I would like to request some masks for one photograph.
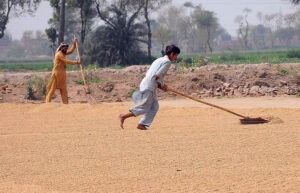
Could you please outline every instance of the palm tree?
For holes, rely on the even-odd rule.
[[[102,66],[117,65],[124,66],[132,64],[136,64],[138,58],[144,55],[140,50],[138,43],[142,42],[146,43],[147,41],[142,38],[147,35],[147,31],[142,23],[135,22],[137,18],[139,13],[143,7],[143,4],[138,5],[131,15],[129,17],[129,13],[132,7],[125,3],[127,1],[119,0],[118,3],[111,4],[106,10],[100,10],[100,1],[95,1],[98,15],[105,23],[105,25],[101,26],[92,34],[90,38],[86,43],[86,51],[85,52],[89,62],[95,63],[96,62]]]

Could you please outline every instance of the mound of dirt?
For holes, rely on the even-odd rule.
[[[174,65],[171,66],[165,78],[165,83],[170,87],[179,91],[197,98],[206,97],[234,97],[257,96],[271,96],[296,95],[300,90],[300,67],[299,63],[274,65],[265,63],[265,64],[218,65],[210,65],[194,68],[181,68]],[[99,69],[94,72],[97,78],[90,82],[89,86],[93,97],[97,103],[106,102],[119,102],[131,100],[131,95],[133,91],[139,89],[139,84],[150,66],[131,66],[122,70],[112,69]],[[1,89],[0,102],[31,103],[41,103],[45,100],[42,96],[37,100],[29,100],[25,99],[28,90],[27,86],[29,81],[31,81],[36,77],[41,77],[48,80],[52,72],[2,72],[0,76]],[[70,103],[86,103],[87,99],[84,92],[83,85],[79,84],[81,77],[80,72],[76,71],[67,72],[69,99]],[[164,92],[159,89],[157,93],[160,99],[172,98],[176,97],[175,94]],[[53,101],[60,102],[61,100],[58,90]]]

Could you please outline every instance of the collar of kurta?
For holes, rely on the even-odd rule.
[[[168,56],[168,55],[163,56],[170,61],[169,57]]]

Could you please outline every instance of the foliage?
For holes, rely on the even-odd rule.
[[[26,83],[27,87],[27,92],[25,96],[26,99],[34,100],[39,99],[41,99],[46,96],[47,90],[48,79],[39,77],[33,77]]]
[[[300,58],[300,50],[298,49],[291,49],[293,50],[289,50],[287,53],[287,58]]]
[[[112,4],[108,6],[105,10],[100,9],[100,5],[97,6],[98,15],[106,24],[99,27],[95,30],[87,40],[84,46],[84,58],[86,62],[92,64],[97,63],[101,67],[105,67],[113,65],[128,66],[126,65],[138,64],[145,59],[145,54],[141,51],[138,43],[142,41],[146,31],[143,24],[136,22],[139,13],[143,6],[143,4],[139,5],[135,11],[129,16],[131,10],[129,5],[124,3],[124,1],[120,0],[118,4]]]
[[[224,64],[251,64],[268,63],[272,64],[291,63],[295,63],[300,62],[300,58],[288,58],[287,55],[287,51],[265,50],[267,51],[261,50],[263,51],[254,51],[240,52],[236,51],[230,52],[223,52],[216,54],[207,56],[207,63]],[[201,66],[201,64],[199,56],[191,55],[187,56],[189,55],[184,56],[183,54],[182,58],[178,58],[177,63],[178,63],[182,66],[189,67]],[[285,72],[280,69],[278,71],[284,74]],[[291,74],[291,71],[287,73]]]
[[[36,100],[36,98],[35,98],[33,89],[32,84],[28,84],[27,87],[27,91],[25,97],[25,99],[34,100]]]
[[[148,40],[145,43],[147,44],[148,52],[148,58],[151,59],[151,53],[152,41],[152,37],[151,24],[149,16],[149,12],[153,13],[156,9],[157,10],[163,5],[171,2],[171,0],[144,0],[143,13],[144,11],[144,17],[146,21],[147,31]]]
[[[133,94],[136,90],[137,89],[132,88],[134,89],[132,89],[128,92],[126,96],[127,98],[131,98]]]
[[[158,26],[155,31],[153,35],[153,37],[157,39],[157,41],[159,41],[160,42],[162,46],[161,47],[162,51],[164,51],[165,46],[167,42],[171,40],[172,37],[171,30],[166,28],[163,26]]]
[[[57,40],[57,36],[58,37],[56,29],[52,27],[49,28],[45,30],[45,31],[49,41],[51,42],[51,45],[49,46],[52,50],[53,58],[55,55],[55,44]]]
[[[11,12],[13,9],[16,13],[16,15],[19,15],[28,12],[26,13],[31,13],[37,9],[37,7],[41,1],[42,0],[1,0],[0,3],[0,39],[3,38],[6,27],[6,26],[8,23]]]
[[[68,4],[70,3],[66,3],[65,10],[65,17],[64,36],[65,42],[70,42],[73,38],[74,34],[76,35],[80,34],[78,33],[80,30],[80,20],[78,10],[73,7]],[[49,0],[50,2],[51,8],[52,6],[54,10],[52,18],[50,18],[48,22],[50,26],[51,27],[55,29],[56,29],[57,32],[59,32],[60,20],[59,21],[60,15],[60,0]]]
[[[78,27],[78,30],[80,30],[80,38],[82,45],[84,42],[86,37],[91,30],[93,23],[94,23],[93,18],[95,18],[96,14],[97,14],[95,9],[94,8],[93,0],[67,0],[67,6],[71,8],[72,8],[72,12],[78,12],[78,15],[80,15],[79,20],[80,18],[80,27]]]
[[[88,70],[84,70],[85,80],[86,78],[87,83],[98,83],[100,82],[100,78],[99,78],[97,73],[97,69],[95,65],[93,66],[94,65],[89,65],[87,69]]]
[[[300,2],[300,0],[289,0],[294,4],[299,4]]]

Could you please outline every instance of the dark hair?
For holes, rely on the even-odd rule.
[[[180,50],[177,46],[173,45],[168,45],[165,50],[165,55],[169,55],[168,56],[172,53],[176,54],[180,54]]]

